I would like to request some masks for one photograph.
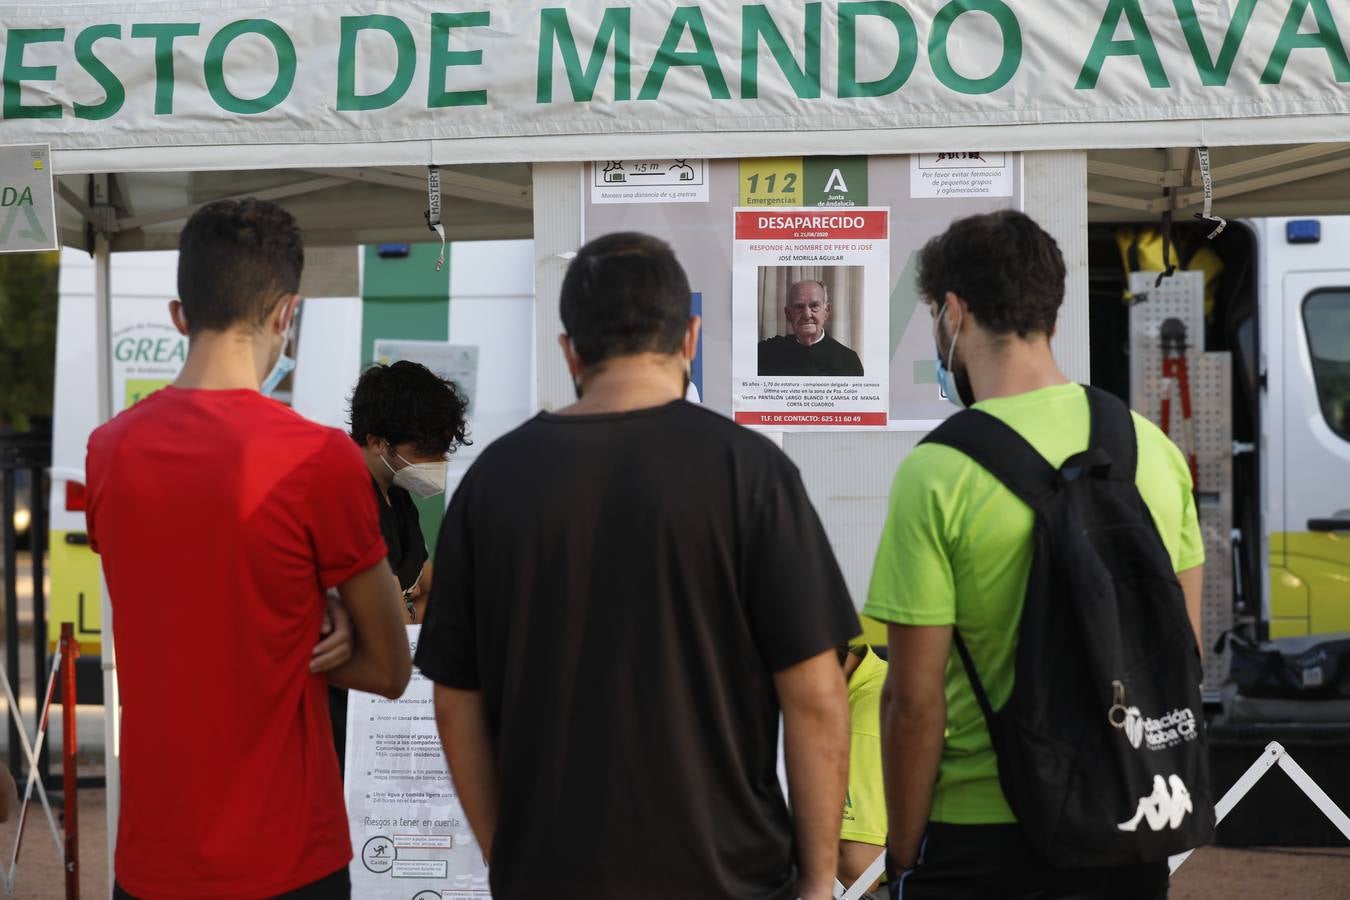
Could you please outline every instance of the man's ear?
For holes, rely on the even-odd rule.
[[[300,300],[299,294],[291,294],[283,296],[276,306],[270,319],[270,323],[272,330],[279,334],[286,334],[293,322]]]
[[[959,295],[953,292],[949,291],[945,294],[945,301],[948,311],[948,316],[949,328],[951,325],[951,318],[953,313],[957,313],[959,321],[964,322],[970,317],[970,311],[967,302]]]
[[[695,315],[690,318],[683,342],[682,355],[691,364],[697,355],[699,343],[699,337],[701,330],[701,316]]]
[[[169,302],[169,310],[172,322],[179,333],[185,336],[189,335],[188,324],[181,300],[175,299]]]
[[[558,343],[562,350],[569,372],[574,380],[579,379],[584,366],[581,359],[576,350],[573,342],[567,334],[563,333],[558,336]]]

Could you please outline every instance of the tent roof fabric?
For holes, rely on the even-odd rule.
[[[312,246],[438,240],[425,224],[427,167],[318,167],[127,173],[110,177],[112,247],[116,251],[174,249],[183,222],[195,207],[218,198],[253,195],[274,198],[296,214]],[[1286,147],[1222,147],[1211,149],[1214,213],[1230,219],[1286,215],[1350,214],[1350,143],[1323,143]],[[1194,148],[1091,151],[1088,155],[1089,217],[1096,222],[1157,220],[1171,206],[1176,216],[1188,218],[1202,209],[1203,193],[1198,154]],[[531,238],[533,231],[531,170],[527,163],[445,166],[441,171],[444,222],[449,241]],[[59,178],[58,220],[64,245],[89,249],[88,218],[98,218],[89,204],[91,176],[63,174]]]
[[[311,246],[334,246],[391,242],[440,240],[427,226],[423,213],[428,208],[427,167],[369,168],[283,169],[132,173],[110,177],[109,197],[115,210],[108,227],[114,251],[175,249],[182,224],[194,209],[217,198],[255,196],[276,200],[296,216]],[[443,219],[448,241],[529,238],[533,231],[531,173],[526,164],[447,167],[441,173]],[[92,176],[62,175],[58,179],[58,224],[64,246],[90,248],[89,218],[100,218],[89,202]]]
[[[1340,142],[1284,147],[1218,147],[1210,150],[1213,182],[1213,209],[1216,214],[1231,219],[1269,216],[1350,214],[1350,143]],[[1092,220],[1136,220],[1157,219],[1172,205],[1176,214],[1188,217],[1201,211],[1204,196],[1197,152],[1191,148],[1173,149],[1095,151],[1088,154],[1089,215]],[[1170,187],[1172,198],[1164,195]]]

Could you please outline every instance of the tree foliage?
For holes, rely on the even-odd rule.
[[[52,412],[57,322],[59,257],[57,252],[0,254],[0,427],[23,431],[31,429],[33,417],[49,417]]]

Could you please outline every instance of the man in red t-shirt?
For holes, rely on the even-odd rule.
[[[410,659],[397,596],[362,455],[343,432],[316,425],[264,395],[292,363],[284,354],[297,307],[303,242],[292,216],[271,202],[226,200],[206,205],[189,220],[180,238],[178,294],[170,310],[175,325],[190,338],[188,357],[178,379],[93,432],[87,453],[88,531],[92,547],[101,555],[112,605],[123,714],[122,794],[115,862],[117,898],[348,898],[351,848],[327,706],[328,683],[397,698],[410,677]],[[356,637],[352,648],[315,647],[325,623],[325,592],[335,588]]]

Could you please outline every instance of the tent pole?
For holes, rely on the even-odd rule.
[[[534,200],[535,306],[534,409],[551,412],[574,401],[574,386],[557,343],[557,335],[563,332],[557,300],[568,263],[582,244],[582,201],[583,165],[570,163],[535,164],[532,169],[532,191]]]
[[[1024,210],[1052,235],[1060,246],[1067,267],[1066,294],[1052,348],[1062,370],[1070,379],[1084,384],[1089,383],[1091,375],[1088,286],[1088,175],[1087,154],[1082,151],[1051,151],[1024,154]]]
[[[105,728],[104,728],[109,897],[114,883],[114,862],[120,801],[120,708],[113,639],[112,613],[106,581],[101,574],[101,650]],[[94,242],[95,282],[95,346],[98,422],[105,423],[112,418],[111,319],[110,280],[111,245],[108,237],[100,231],[96,233]]]

